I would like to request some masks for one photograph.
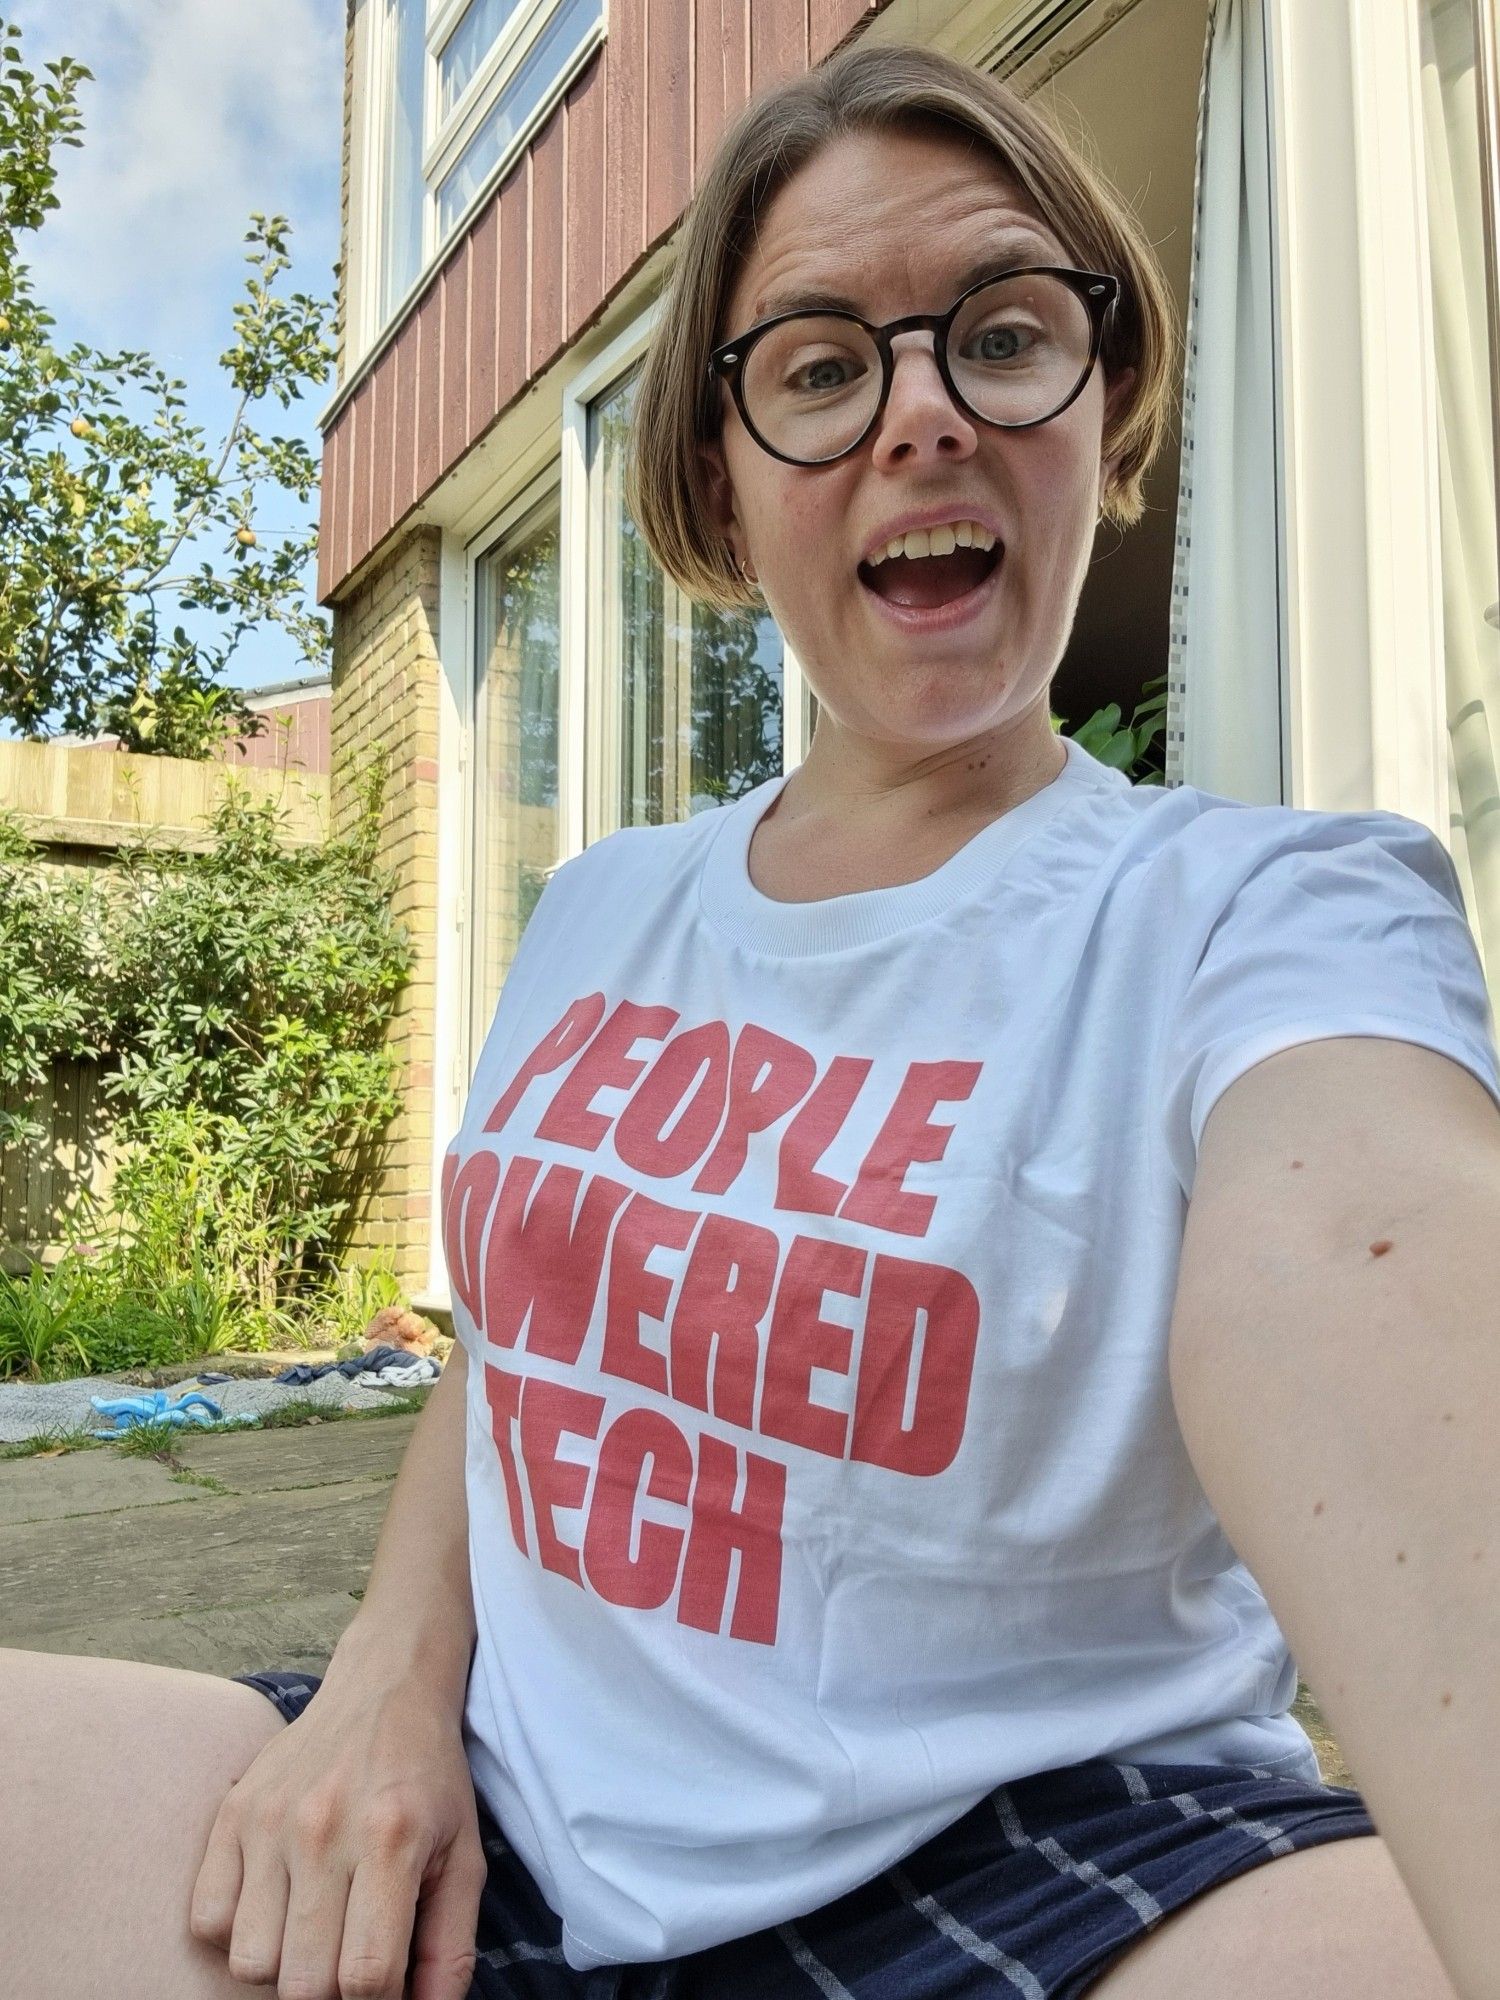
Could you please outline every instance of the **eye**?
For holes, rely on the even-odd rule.
[[[826,355],[803,362],[789,370],[786,377],[787,386],[795,392],[818,394],[840,389],[862,372],[862,364],[854,357],[846,355]]]
[[[1012,323],[992,325],[982,329],[976,337],[979,350],[977,358],[982,361],[998,362],[1011,360],[1026,351],[1024,342],[1036,343],[1038,335],[1035,329]]]

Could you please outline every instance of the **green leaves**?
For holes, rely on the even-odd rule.
[[[244,1331],[321,1292],[348,1237],[356,1203],[400,1098],[385,1034],[410,961],[406,937],[390,915],[388,883],[375,864],[383,784],[378,765],[357,787],[362,809],[347,838],[308,845],[288,844],[275,809],[232,787],[211,821],[208,851],[185,854],[142,843],[107,876],[68,878],[46,868],[15,822],[0,817],[0,1021],[0,1090],[42,1086],[58,1056],[89,1055],[104,1065],[119,1150],[110,1215],[89,1217],[90,1233],[105,1238],[110,1297],[149,1297],[187,1324],[205,1322],[211,1297],[231,1302]],[[42,1308],[44,1288],[0,1302],[15,1314]],[[24,1141],[26,1121],[12,1112],[0,1142]]]
[[[55,1060],[88,1053],[99,1034],[98,1001],[92,982],[96,962],[96,915],[83,879],[38,866],[38,858],[15,818],[0,813],[0,1062],[0,1095],[22,1103],[49,1080]],[[8,1110],[0,1101],[0,1146],[25,1142],[40,1130],[26,1111]]]
[[[1136,707],[1130,724],[1121,729],[1121,707],[1115,702],[1097,711],[1075,730],[1067,730],[1066,719],[1052,716],[1054,728],[1061,728],[1103,763],[1126,773],[1136,783],[1162,783],[1164,774],[1152,745],[1164,729],[1167,702],[1166,675],[1145,683],[1143,690],[1158,689],[1162,691]]]
[[[46,81],[21,67],[19,30],[0,26],[0,717],[31,738],[61,731],[115,733],[129,750],[206,757],[226,735],[253,724],[243,702],[222,684],[241,635],[252,624],[279,624],[292,647],[291,671],[321,671],[328,657],[328,624],[309,601],[305,577],[316,550],[316,528],[306,515],[319,478],[316,457],[299,441],[257,434],[254,407],[270,397],[285,409],[324,381],[335,357],[333,301],[276,289],[290,262],[288,220],[256,213],[247,232],[245,295],[233,306],[234,341],[220,359],[240,397],[228,433],[212,443],[186,416],[185,386],[142,351],[58,345],[53,317],[36,301],[22,242],[55,206],[55,146],[80,143],[79,87],[91,73],[69,58],[46,66]],[[202,615],[191,628],[167,623],[173,608]]]

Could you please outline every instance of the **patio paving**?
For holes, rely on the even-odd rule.
[[[390,1490],[417,1417],[402,1415],[261,1432],[182,1435],[172,1446],[182,1473],[159,1461],[117,1455],[109,1448],[0,1462],[0,1572],[6,1577],[0,1644],[33,1650],[126,1658],[224,1675],[273,1665],[322,1672],[363,1591]]]

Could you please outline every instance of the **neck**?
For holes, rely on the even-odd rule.
[[[776,804],[793,818],[812,816],[875,830],[987,821],[1013,809],[1057,778],[1066,763],[1066,749],[1050,725],[1049,688],[1027,711],[998,728],[962,742],[915,755],[911,748],[859,737],[839,727],[825,711],[821,712],[813,743],[803,763],[791,775]]]

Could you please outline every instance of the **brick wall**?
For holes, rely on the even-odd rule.
[[[395,879],[394,911],[412,941],[412,967],[389,1038],[401,1068],[402,1109],[386,1135],[382,1173],[359,1221],[354,1241],[355,1256],[388,1255],[409,1291],[425,1292],[429,1270],[436,943],[439,664],[437,651],[440,535],[436,529],[418,529],[398,544],[375,572],[341,604],[335,621],[331,727],[334,824],[338,832],[358,800],[354,780],[378,750],[389,758],[379,858]]]

